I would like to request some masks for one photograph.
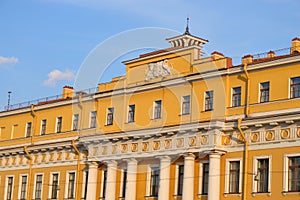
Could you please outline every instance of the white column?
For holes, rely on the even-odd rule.
[[[160,158],[160,176],[159,187],[158,196],[158,200],[168,200],[169,198],[169,193],[170,175],[170,168],[171,158],[168,156],[163,156],[161,157]]]
[[[107,182],[105,196],[105,200],[115,200],[116,194],[116,180],[117,166],[117,162],[115,161],[110,161],[108,162],[107,163]]]
[[[125,200],[136,200],[136,183],[137,165],[138,161],[134,159],[131,159],[127,160],[127,178],[126,187]]]
[[[183,189],[182,200],[190,200],[194,199],[194,167],[195,155],[191,153],[184,155],[184,170],[183,185]]]
[[[220,199],[220,159],[221,155],[218,153],[211,153],[209,156],[209,171],[208,190],[208,200],[216,200]]]
[[[89,163],[88,177],[87,188],[87,199],[91,200],[95,200],[96,199],[97,183],[98,166],[99,165],[95,162],[90,162],[92,163]]]

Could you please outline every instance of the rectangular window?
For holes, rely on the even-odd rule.
[[[68,189],[68,197],[69,199],[73,199],[75,196],[75,172],[71,172],[70,174],[69,172],[69,176]]]
[[[239,193],[240,170],[240,161],[230,161],[229,164],[229,193]]]
[[[45,135],[46,133],[46,126],[47,122],[45,118],[43,121],[42,119],[41,126],[41,135]]]
[[[156,119],[162,118],[161,117],[161,111],[162,101],[160,100],[156,101],[154,103],[154,114],[153,118]]]
[[[90,128],[96,128],[96,113],[97,115],[96,111],[92,111],[90,114]]]
[[[42,190],[42,180],[43,176],[41,175],[37,175],[36,178],[35,193],[35,200],[41,200]]]
[[[27,176],[21,176],[21,187],[20,196],[20,200],[26,200],[26,196],[27,182]]]
[[[113,125],[114,112],[114,108],[108,108],[107,111],[107,125]]]
[[[102,196],[101,197],[105,199],[106,193],[107,179],[107,169],[106,168],[102,170],[102,177],[103,175],[102,180]]]
[[[208,178],[209,174],[209,163],[203,163],[202,166],[202,195],[207,195],[208,193],[208,180],[209,176]]]
[[[7,200],[12,200],[12,196],[13,184],[13,177],[8,177],[7,182]]]
[[[26,126],[26,137],[30,137],[31,135],[32,122],[28,122]]]
[[[52,183],[51,187],[52,187],[51,195],[51,199],[57,199],[58,197],[58,176],[60,176],[56,173],[57,174],[52,174]]]
[[[128,123],[134,122],[135,114],[135,105],[129,105],[128,112]]]
[[[127,169],[123,169],[123,176],[122,181],[121,185],[122,183],[121,197],[124,198],[125,198],[126,190],[127,176]]]
[[[184,165],[178,165],[178,176],[177,191],[177,196],[182,196],[183,189],[183,185],[184,171]]]
[[[74,114],[73,117],[73,131],[74,131],[78,130],[79,118],[79,114]]]
[[[189,114],[190,112],[190,97],[188,94],[187,96],[183,96],[182,99],[182,115]]]
[[[269,100],[269,88],[270,90],[269,86],[269,82],[262,82],[264,83],[260,83],[260,101],[261,103],[266,102],[270,101]]]
[[[205,111],[208,111],[213,109],[213,91],[206,91],[205,94]]]
[[[56,132],[59,133],[62,131],[62,117],[58,117],[57,120]]]
[[[268,184],[269,178],[269,159],[258,159],[257,162],[257,174],[255,178],[255,181],[257,181],[257,192],[260,193],[264,193],[268,192],[268,190],[269,182]]]
[[[295,98],[300,97],[300,77],[294,77],[296,78],[291,78],[290,87],[290,96],[291,98]]]
[[[232,107],[236,107],[241,105],[241,87],[236,87],[232,88]]]
[[[288,191],[293,192],[299,192],[300,190],[300,156],[297,156],[293,157],[289,157],[288,160]]]
[[[150,196],[155,197],[159,196],[158,195],[159,183],[159,179],[160,169],[157,167],[153,167],[152,169],[151,167],[151,172],[150,187]]]

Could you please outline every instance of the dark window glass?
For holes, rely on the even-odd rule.
[[[241,105],[241,87],[236,87],[232,89],[232,107],[236,107]]]
[[[269,167],[269,159],[258,159],[257,174],[257,179],[258,177],[257,184],[257,192],[263,192],[261,193],[268,192],[268,185]]]
[[[289,165],[288,177],[289,191],[294,192],[292,191],[299,192],[300,190],[300,156],[296,157],[289,157],[288,165]]]
[[[239,193],[239,184],[240,176],[239,178],[240,174],[240,162],[238,161],[232,161],[230,162],[229,181],[229,193]]]
[[[269,82],[263,82],[265,83],[260,83],[260,101],[261,103],[266,102],[270,101],[269,100]]]

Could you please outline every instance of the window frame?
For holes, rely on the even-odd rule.
[[[162,111],[161,113],[162,109],[162,100],[156,100],[155,102],[154,100],[153,109],[153,119],[161,119],[162,117]]]
[[[4,199],[7,200],[13,200],[14,192],[14,175],[7,175],[5,181],[5,195]],[[11,185],[10,183],[10,178],[12,181]]]
[[[25,129],[26,133],[25,131],[25,137],[30,137],[31,136],[32,128],[32,122],[27,122],[26,125],[26,131]]]
[[[97,111],[91,111],[90,114],[90,124],[89,128],[96,128],[97,120]]]
[[[107,173],[108,169],[106,168],[102,168],[101,173],[102,174],[101,179],[101,183],[100,188],[101,186],[100,195],[100,199],[105,199],[106,194],[107,182]]]
[[[174,192],[174,195],[172,196],[176,196],[181,197],[183,193],[183,189],[184,173],[184,163],[180,162],[178,163],[176,163],[175,174]],[[183,170],[181,174],[180,168],[183,167]]]
[[[241,106],[241,99],[242,87],[240,86],[236,86],[238,87],[233,87],[231,90],[232,95],[231,96],[231,107],[237,107]],[[239,91],[236,90],[240,89],[239,90]]]
[[[204,185],[205,179],[204,181],[205,176],[203,175],[207,175],[207,182],[208,180],[208,175],[209,175],[208,173],[204,174],[205,173],[204,169],[204,165],[208,165],[208,171],[209,169],[209,160],[200,160],[199,169],[199,177],[198,192],[198,196],[207,196],[208,190],[206,194],[204,191]],[[207,190],[208,188],[208,181],[207,183]]]
[[[72,130],[75,131],[79,130],[79,114],[77,113],[78,114],[73,114],[72,125]]]
[[[209,111],[213,110],[214,104],[214,91],[212,90],[208,90],[210,91],[205,91],[204,94],[204,111]]]
[[[20,174],[19,177],[19,185],[18,198],[20,200],[26,200],[27,196],[27,192],[28,180],[28,174]],[[26,177],[26,183],[24,187],[23,177]]]
[[[191,111],[191,107],[190,109],[191,103],[191,96],[189,95],[184,95],[186,96],[182,96],[181,101],[181,115],[189,115]]]
[[[128,114],[127,119],[127,123],[131,123],[135,122],[135,110],[136,112],[135,104],[132,104],[128,106],[128,113],[127,111]]]
[[[47,131],[47,119],[42,119],[41,122],[41,130],[40,135],[45,135]]]
[[[34,186],[33,199],[37,200],[41,200],[43,195],[43,182],[44,174],[42,173],[37,173],[39,174],[35,174]],[[37,196],[37,192],[39,191],[40,197],[40,198],[35,197]],[[41,176],[41,181],[38,182],[38,177]],[[40,190],[38,190],[37,189],[38,184],[40,184]]]
[[[243,170],[242,172],[243,167],[242,158],[228,158],[227,160],[226,158],[225,175],[225,186],[224,190],[225,194],[241,194],[242,190],[242,176]],[[230,176],[231,172],[230,167],[231,162],[239,162],[239,182],[238,191],[236,192],[231,192],[230,189],[231,182],[230,181]]]
[[[260,82],[259,85],[259,102],[262,103],[269,102],[270,100],[270,81],[265,81],[267,82]],[[263,84],[268,84],[268,87],[266,88],[263,87]]]
[[[119,199],[121,198],[125,198],[126,194],[127,179],[128,171],[127,173],[127,168],[122,168],[121,171],[120,186],[120,195]]]
[[[296,192],[300,192],[300,190],[298,191],[293,191],[288,188],[290,188],[289,177],[289,159],[293,157],[300,157],[300,153],[295,153],[293,154],[284,154],[284,167],[283,172],[284,170],[283,175],[283,193]]]
[[[113,125],[114,117],[114,107],[109,107],[111,108],[107,108],[106,124],[107,125]]]
[[[60,174],[57,172],[52,172],[50,173],[49,186],[49,199],[58,199],[59,195],[59,184]],[[57,184],[54,183],[54,175],[57,175]],[[56,193],[56,198],[53,197],[54,193]]]
[[[272,162],[272,156],[254,156],[253,159],[253,172],[252,189],[252,193],[270,193],[271,191],[271,180]],[[264,159],[268,159],[268,177],[267,182],[268,180],[267,187],[267,191],[258,191],[258,181],[256,179],[259,174],[258,173],[258,160],[262,160]]]
[[[289,95],[291,99],[295,98],[299,98],[300,96],[300,76],[296,76],[298,77],[292,77],[288,80],[290,81],[289,87],[290,85],[289,89],[290,93],[289,91]],[[293,83],[293,79],[299,79],[299,83]]]
[[[56,130],[55,128],[56,132],[57,133],[61,133],[62,131],[62,118],[63,120],[62,116],[58,117],[56,119]]]

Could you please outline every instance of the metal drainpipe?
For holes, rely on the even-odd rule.
[[[250,90],[249,92],[250,86],[250,79],[249,74],[247,70],[247,63],[245,63],[244,66],[244,72],[246,76],[247,80],[246,87],[247,85],[246,94],[246,103],[245,114],[247,118],[249,114],[249,94]]]
[[[76,152],[78,156],[77,163],[77,170],[76,183],[76,187],[75,200],[76,200],[80,199],[78,197],[79,185],[80,165],[80,160],[81,162],[80,157],[81,155],[79,150],[78,149],[75,144],[75,140],[72,140],[72,146]]]
[[[32,158],[27,149],[27,146],[24,146],[24,151],[27,157],[27,160],[28,158],[30,162],[29,165],[29,175],[28,186],[27,199],[30,199],[31,193],[30,191],[31,187],[30,189],[32,177]]]
[[[241,128],[241,126],[242,118],[239,118],[238,121],[238,129],[243,139],[245,148],[244,147],[243,164],[243,178],[242,199],[245,200],[246,200],[247,184],[247,174],[248,158],[248,141],[244,133]]]

